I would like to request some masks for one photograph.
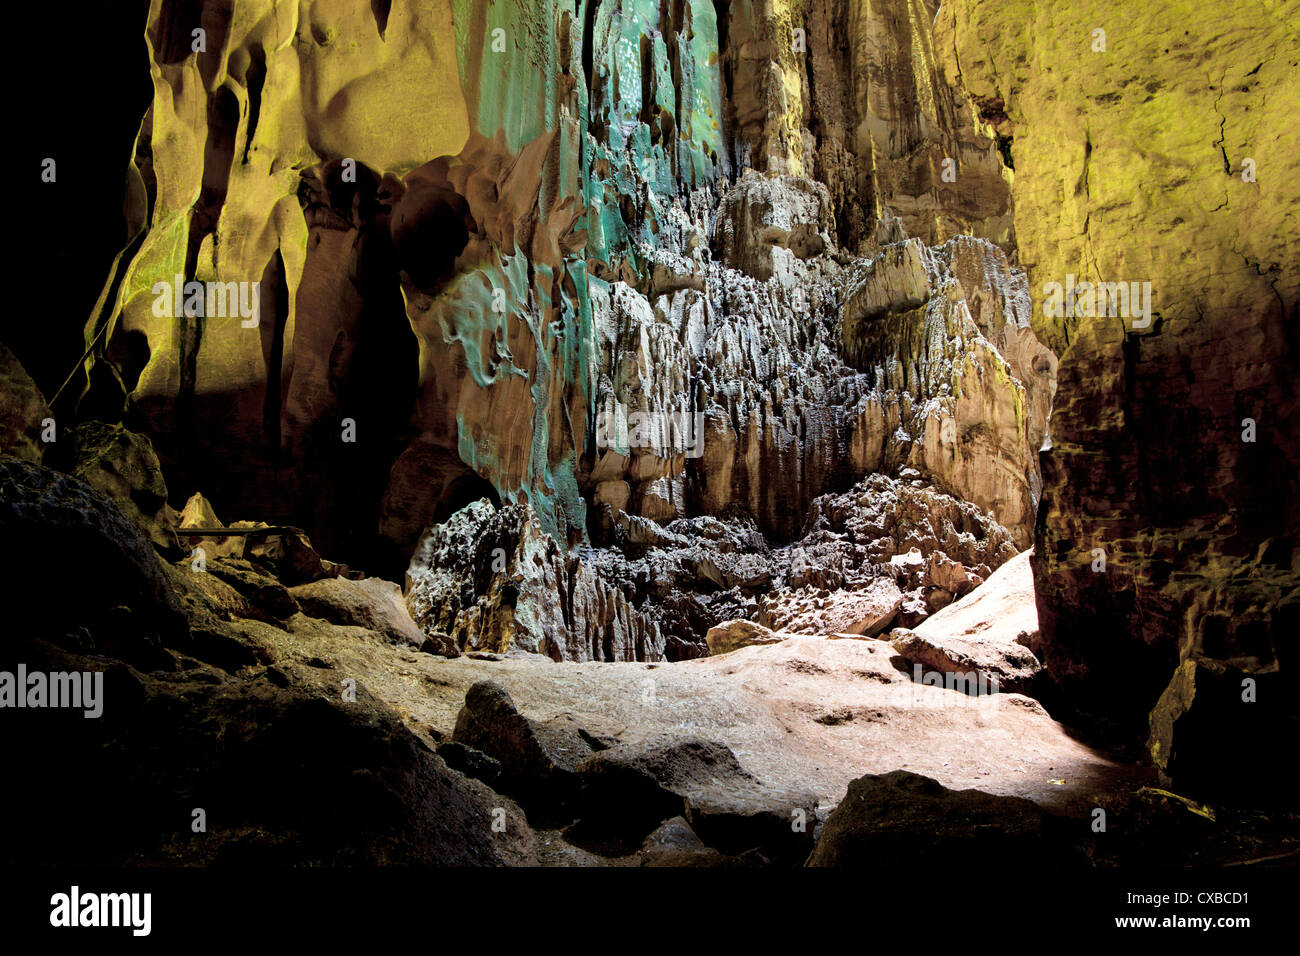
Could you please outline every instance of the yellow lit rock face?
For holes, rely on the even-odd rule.
[[[156,0],[146,27],[155,97],[139,131],[133,166],[138,228],[88,329],[93,408],[124,408],[124,422],[149,435],[179,501],[200,490],[221,514],[304,527],[322,553],[367,569],[401,573],[424,530],[479,500],[522,507],[558,547],[622,534],[654,537],[675,519],[738,514],[775,541],[797,538],[813,501],[871,473],[901,470],[988,511],[1021,547],[1029,545],[1040,481],[1035,453],[1044,432],[1056,367],[1030,331],[1023,275],[1015,269],[1008,185],[997,150],[965,94],[943,81],[930,38],[930,0],[890,0],[877,4],[623,0],[395,3]],[[648,656],[702,642],[686,612],[653,640],[629,571],[617,613],[629,617],[617,650],[576,643],[582,654]],[[902,290],[882,286],[900,256],[914,265]],[[632,433],[597,434],[604,417]],[[771,574],[731,574],[757,588]],[[875,270],[869,294],[848,294]]]
[[[328,0],[305,3],[241,0],[224,13],[213,3],[192,9],[155,0],[147,29],[155,89],[133,164],[152,205],[140,247],[123,261],[120,290],[87,331],[88,339],[110,327],[90,364],[109,368],[129,395],[132,414],[153,434],[163,460],[181,472],[181,491],[209,488],[217,501],[265,516],[344,507],[333,495],[302,495],[303,471],[349,471],[349,463],[312,458],[322,442],[335,443],[359,407],[383,420],[356,424],[360,442],[382,435],[363,455],[380,461],[408,427],[410,395],[422,367],[443,366],[437,385],[422,375],[435,406],[460,374],[442,339],[414,336],[403,313],[401,265],[389,233],[389,214],[406,178],[439,156],[489,163],[464,185],[481,219],[471,225],[506,256],[523,254],[557,267],[574,246],[561,250],[554,239],[572,227],[573,214],[536,229],[549,215],[540,205],[570,203],[579,183],[575,149],[550,131],[579,109],[573,97],[557,102],[554,77],[573,73],[581,48],[570,42],[562,52],[556,31],[537,10],[500,23],[484,21],[478,4],[464,4],[456,22],[451,3],[375,5]],[[189,282],[238,285],[256,314],[182,315],[173,293]],[[495,475],[502,487],[520,487],[550,465],[527,434],[512,440],[527,460],[504,463]],[[532,380],[538,344],[523,324],[512,330],[526,382]],[[465,393],[464,405],[532,407],[530,389],[483,404],[472,400],[482,381]],[[450,432],[437,440],[455,456],[468,436],[458,435],[453,402]],[[577,398],[556,386],[547,413]],[[376,474],[364,494],[378,505],[384,475]],[[387,381],[375,367],[396,340]],[[486,146],[496,136],[519,144],[513,148]],[[465,265],[487,255],[476,245]],[[337,493],[346,500],[364,489],[348,488]],[[459,249],[445,252],[448,268]]]
[[[1300,222],[1300,196],[1291,184],[1300,139],[1290,118],[1300,103],[1293,74],[1300,43],[1294,21],[1296,5],[1258,3],[1243,7],[1185,2],[1117,7],[1107,2],[1044,5],[968,1],[944,4],[934,29],[946,76],[969,90],[991,123],[1014,140],[1016,224],[1019,253],[1039,285],[1073,274],[1099,281],[1151,281],[1155,308],[1166,324],[1199,321],[1207,311],[1269,301],[1275,281],[1280,295],[1294,297],[1300,277],[1285,273],[1289,241]],[[1079,321],[1049,319],[1039,310],[1034,327],[1060,353],[1074,340]],[[1249,160],[1253,161],[1254,182],[1242,181]]]
[[[857,253],[910,235],[934,244],[967,232],[1013,249],[1009,188],[992,136],[960,89],[942,79],[930,33],[937,5],[927,0],[888,0],[878,3],[836,4],[828,1],[749,0],[732,4],[720,31],[727,36],[725,59],[731,104],[731,134],[738,163],[761,171],[811,176],[824,182],[833,194],[840,244]]]
[[[467,105],[460,91],[454,27],[450,0],[419,4],[394,3],[381,32],[371,5],[350,0],[319,0],[303,5],[296,35],[303,117],[310,145],[322,157],[350,156],[369,167],[401,175],[433,157],[458,153],[471,132]]]
[[[1300,134],[1297,130],[1300,7],[1293,3],[1036,4],[962,0],[942,5],[935,33],[947,77],[967,88],[1000,134],[1013,137],[1015,224],[1019,250],[1035,296],[1034,329],[1062,355],[1035,561],[1047,663],[1057,678],[1076,687],[1081,708],[1126,720],[1112,702],[1131,701],[1135,712],[1152,708],[1169,684],[1152,723],[1152,754],[1165,771],[1177,749],[1172,728],[1219,723],[1219,740],[1248,739],[1245,714],[1288,709],[1273,681],[1300,617],[1300,517],[1295,506],[1300,438],[1293,383],[1300,273],[1295,267],[1294,239],[1300,222]],[[1153,316],[1050,316],[1042,306],[1045,285],[1070,276],[1095,282],[1150,283]],[[1186,745],[1181,778],[1199,785],[1214,774],[1204,740]],[[1239,696],[1246,677],[1261,681],[1260,703],[1244,704]],[[1217,672],[1217,682],[1188,675]]]
[[[730,43],[727,53],[733,78],[732,100],[742,161],[754,169],[802,176],[805,171],[804,142],[801,132],[804,126],[802,63],[804,55],[796,29],[805,29],[798,0],[742,0],[729,9]],[[802,46],[808,44],[805,32]]]

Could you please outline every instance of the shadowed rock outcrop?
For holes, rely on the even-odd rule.
[[[943,864],[955,859],[1010,860],[1044,867],[1083,863],[1081,856],[1071,860],[1064,840],[1066,821],[1053,821],[1035,802],[1011,797],[997,797],[975,790],[952,791],[927,777],[898,770],[889,774],[863,777],[850,782],[846,796],[825,823],[806,865],[821,867],[874,867],[887,858],[911,865]]]
[[[43,444],[40,439],[44,421],[49,417],[49,410],[39,388],[10,349],[0,343],[0,451],[30,461],[39,463],[44,452]]]
[[[618,584],[607,583],[579,553],[568,554],[544,530],[528,506],[508,505],[499,510],[483,499],[456,513],[448,522],[432,528],[422,541],[408,572],[406,602],[416,623],[427,632],[445,632],[460,649],[500,653],[510,650],[543,654],[557,660],[656,660],[663,655],[663,639],[654,621],[642,616]]]

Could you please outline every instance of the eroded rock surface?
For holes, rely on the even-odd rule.
[[[908,661],[939,673],[972,673],[995,680],[1001,690],[1027,691],[1043,668],[1035,654],[1041,646],[1029,552],[1024,552],[1006,563],[975,591],[940,610],[912,630],[900,627],[889,634],[894,648]]]
[[[44,452],[41,440],[42,424],[49,416],[48,406],[40,390],[12,351],[0,342],[0,452],[39,463]]]
[[[561,4],[438,5],[379,18],[330,1],[305,10],[282,0],[241,0],[197,53],[182,42],[201,9],[156,5],[147,32],[158,75],[156,97],[142,126],[129,176],[148,213],[92,321],[86,408],[119,408],[152,437],[173,490],[209,489],[219,510],[303,528],[324,551],[368,569],[399,575],[425,529],[481,497],[528,504],[543,530],[568,547],[586,538],[590,505],[657,521],[742,510],[764,533],[790,539],[816,496],[909,461],[997,518],[1027,544],[1051,369],[1030,360],[1008,226],[1009,194],[997,152],[957,86],[942,84],[927,25],[934,12],[895,2],[869,12],[813,7],[591,1],[578,13]],[[925,274],[918,315],[867,348],[840,335],[866,311],[898,311],[892,290],[859,291],[867,261],[888,244]],[[933,257],[908,234],[938,244],[967,229],[1003,245],[971,239]],[[393,105],[395,87],[424,104],[408,113]],[[191,297],[185,282],[213,283],[220,295]],[[949,158],[964,187],[935,177]],[[996,413],[990,440],[970,416]],[[844,357],[869,353],[878,367],[858,369]],[[787,32],[807,45],[796,57]]]
[[[1034,561],[1046,667],[1088,720],[1137,738],[1152,708],[1150,746],[1155,761],[1170,772],[1172,729],[1203,704],[1226,738],[1251,741],[1262,704],[1242,700],[1243,681],[1266,682],[1283,668],[1298,629],[1300,417],[1294,413],[1300,280],[1293,258],[1300,205],[1293,183],[1300,149],[1293,77],[1300,50],[1293,8],[1257,3],[1230,17],[1213,4],[1186,9],[1158,4],[1121,11],[1108,3],[1050,5],[965,0],[941,5],[934,38],[946,77],[965,86],[999,134],[1013,139],[1016,238],[1036,302],[1032,327],[1062,356]],[[1104,302],[1080,289],[1071,310],[1048,308],[1049,282],[1124,283],[1127,301],[1114,288]],[[1294,695],[1272,697],[1274,726],[1295,728]],[[1026,57],[1021,36],[1051,37],[1050,70],[1035,56]],[[1202,670],[1237,688],[1230,701],[1190,674]],[[1262,763],[1259,775],[1238,781],[1244,795],[1269,786]]]
[[[617,585],[607,585],[580,553],[568,554],[545,530],[527,505],[509,505],[498,511],[486,498],[463,509],[442,525],[434,526],[422,541],[408,575],[407,604],[415,621],[423,630],[448,634],[459,648],[498,653],[512,649],[551,656],[555,660],[653,660],[662,656],[663,640],[654,621],[641,615]]]

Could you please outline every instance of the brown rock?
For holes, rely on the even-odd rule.
[[[581,785],[578,770],[582,761],[598,748],[581,730],[571,717],[561,716],[548,721],[531,721],[519,712],[507,692],[497,685],[485,681],[472,685],[457,719],[453,740],[482,752],[500,763],[499,786],[503,792],[516,797],[539,825],[565,824],[574,818]]]
[[[923,580],[926,586],[940,588],[949,593],[950,597],[960,597],[969,592],[980,583],[980,577],[967,569],[959,562],[951,560],[945,555],[936,552],[931,554]]]
[[[1164,785],[1178,784],[1179,792],[1215,802],[1240,803],[1244,794],[1253,808],[1291,807],[1294,792],[1286,777],[1275,772],[1279,741],[1293,741],[1300,728],[1279,674],[1253,675],[1241,669],[1198,660],[1182,662],[1150,713],[1147,749]]]
[[[1032,801],[1013,797],[995,796],[975,790],[950,790],[928,777],[904,771],[862,777],[850,782],[847,794],[822,826],[816,846],[807,860],[807,866],[858,867],[878,866],[883,858],[938,865],[969,854],[979,857],[1000,857],[1007,852],[1042,865],[1060,866],[1069,859],[1061,852],[1066,848],[1061,840],[1047,841],[1058,833],[1048,816]]]
[[[654,660],[662,658],[664,640],[655,623],[635,609],[625,590],[626,582],[609,582],[578,554],[564,554],[555,539],[544,531],[535,513],[525,506],[508,505],[498,509],[485,499],[469,505],[427,531],[407,573],[406,602],[414,621],[424,633],[447,633],[460,649],[493,653],[513,651],[547,655],[555,660]]]
[[[1028,551],[1005,564],[973,592],[929,617],[912,631],[900,628],[892,632],[893,646],[906,660],[941,673],[977,673],[983,677],[996,679],[1000,691],[1024,692],[1029,689],[1042,666],[1028,647],[1037,631],[1037,611]]]
[[[387,640],[421,647],[427,638],[411,619],[400,589],[396,584],[376,578],[353,580],[341,578],[328,578],[289,589],[302,612],[338,624],[362,627],[381,633]]]
[[[175,513],[167,505],[167,487],[158,458],[148,437],[132,432],[121,426],[92,421],[79,424],[68,430],[75,452],[75,463],[71,472],[101,493],[115,500],[126,515],[156,544],[163,547],[174,544]]]
[[[772,600],[765,599],[761,619],[770,626],[791,633],[844,633],[873,637],[887,628],[898,612],[903,602],[903,593],[892,578],[882,577],[859,589],[828,592],[825,597],[813,599],[810,606],[806,597],[802,602],[787,594],[779,594]]]
[[[3,576],[7,588],[42,613],[30,615],[22,630],[28,635],[61,640],[85,626],[96,649],[145,668],[163,666],[167,660],[158,643],[162,640],[183,642],[189,627],[152,545],[114,502],[80,480],[8,455],[0,455],[0,530],[5,540]],[[68,600],[69,566],[43,560],[41,556],[59,556],[60,562],[75,557],[75,568],[85,571],[75,576],[76,600]]]
[[[1247,167],[1270,168],[1278,183],[1293,181],[1300,152],[1291,73],[1298,41],[1290,23],[1266,6],[1252,6],[1224,30],[1221,9],[1154,5],[1134,11],[1123,56],[1093,49],[1094,8],[962,0],[941,5],[934,43],[948,80],[962,83],[1013,146],[1016,235],[1035,292],[1034,329],[1061,356],[1034,563],[1046,666],[1079,719],[1135,742],[1142,737],[1148,711],[1185,679],[1183,667],[1232,668],[1259,679],[1279,671],[1300,617],[1300,508],[1300,416],[1294,414],[1295,323],[1300,287],[1293,261],[1297,199],[1247,175]],[[1098,310],[1081,297],[1073,314],[1048,309],[1049,284],[1084,277],[1125,285],[1131,300]],[[1003,26],[1009,16],[1032,36],[1080,37],[1062,45],[1051,74],[1037,68]],[[1134,146],[1187,161],[1154,169]],[[1146,282],[1151,308],[1138,304]]]
[[[904,628],[897,628],[891,634],[891,646],[904,659],[926,670],[946,675],[960,675],[969,693],[1025,692],[1042,667],[1029,651],[1018,644],[971,640],[945,635],[942,639],[932,640]]]
[[[41,440],[42,422],[51,416],[44,397],[12,351],[0,342],[0,453],[7,453],[34,463],[40,463],[45,447]]]
[[[815,819],[816,796],[763,786],[741,766],[731,749],[714,742],[690,738],[669,743],[617,746],[590,757],[583,766],[587,811],[571,832],[587,845],[604,848],[616,852],[620,835],[624,845],[636,846],[658,823],[680,813],[703,842],[731,856],[753,850],[771,859],[787,860],[807,852]],[[809,825],[802,829],[791,825],[800,815]]]
[[[679,867],[720,866],[728,864],[728,859],[716,850],[707,846],[691,828],[688,822],[680,815],[663,822],[656,830],[646,837],[640,849],[641,865],[648,867]]]
[[[705,637],[710,654],[715,655],[724,654],[748,646],[778,643],[786,638],[761,625],[748,620],[740,619],[726,622],[710,629]]]

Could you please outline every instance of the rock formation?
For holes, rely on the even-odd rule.
[[[719,17],[712,4],[587,3],[579,19],[565,5],[495,5],[488,13],[447,4],[371,17],[339,3],[262,2],[238,3],[227,21],[156,3],[147,35],[160,83],[131,166],[148,208],[137,250],[121,259],[91,326],[85,408],[124,408],[129,422],[149,432],[179,491],[208,490],[219,509],[304,527],[328,551],[392,573],[412,554],[422,529],[481,496],[527,500],[544,530],[568,546],[586,537],[588,501],[612,502],[653,520],[743,508],[768,532],[789,538],[815,496],[910,457],[998,516],[1026,544],[1038,482],[1034,458],[1051,392],[1050,354],[1024,345],[1024,296],[1000,251],[967,245],[932,258],[918,243],[904,251],[920,288],[852,290],[864,268],[843,257],[880,249],[861,206],[900,218],[886,242],[915,232],[933,243],[996,219],[984,233],[1009,246],[1007,189],[992,141],[980,137],[958,90],[937,86],[937,63],[918,11],[901,2],[877,12],[812,80],[813,60],[787,55],[783,29],[797,30],[808,49],[824,52],[838,12],[818,6],[807,24],[745,4]],[[918,329],[910,341],[841,346],[839,327],[904,306],[944,312],[948,343]],[[979,179],[978,197],[933,182],[940,152]],[[973,416],[995,409],[993,457],[1009,457],[1011,470],[985,460]],[[948,365],[978,339],[964,315],[991,339],[966,369]],[[425,106],[406,114],[387,92],[396,83]],[[839,355],[867,356],[877,365],[856,376]],[[203,49],[188,50],[192,29],[205,29]],[[1026,388],[1010,385],[998,348]],[[776,468],[792,486],[761,480]],[[792,490],[799,508],[776,507]],[[885,440],[903,428],[912,442]]]
[[[959,850],[997,819],[1000,845],[1096,864],[1151,848],[1176,862],[1210,799],[1224,816],[1286,797],[1270,776],[1270,743],[1300,719],[1280,681],[1300,621],[1295,394],[1300,282],[1289,258],[1300,217],[1291,183],[1299,145],[1289,114],[1299,36],[1276,3],[1236,11],[923,0],[737,0],[358,3],[347,0],[151,0],[144,32],[152,94],[127,164],[119,251],[91,314],[60,315],[46,356],[28,330],[0,348],[0,515],[7,582],[44,609],[41,625],[5,647],[4,661],[103,671],[124,708],[79,746],[126,824],[100,855],[108,861],[606,865],[850,864],[950,819],[935,845]],[[1141,834],[1118,850],[1072,833],[1060,818],[1105,804]],[[226,809],[221,833],[194,846],[172,818],[202,790]],[[1106,760],[1065,735],[1053,716],[1110,745],[1146,740],[1151,769]],[[973,672],[999,681],[994,709],[934,680]],[[1253,841],[1300,842],[1264,828],[1217,841],[1214,859],[1239,861]],[[260,806],[234,792],[241,774],[265,774],[278,799]],[[296,820],[292,809],[327,787],[343,795]],[[204,767],[193,781],[176,767],[191,737]],[[32,828],[69,808],[32,796]],[[46,862],[85,862],[70,841],[49,847]],[[64,595],[69,566],[83,569],[76,603]],[[344,741],[337,751],[312,737],[318,724]],[[149,779],[138,807],[128,785],[137,771]]]
[[[1294,411],[1300,283],[1293,250],[1300,209],[1293,183],[1300,146],[1293,115],[1300,38],[1287,5],[1257,4],[1227,18],[1218,6],[1117,8],[1107,4],[1039,6],[964,0],[943,4],[934,32],[945,76],[967,89],[986,120],[1013,143],[1016,240],[1036,300],[1032,327],[1061,357],[1034,563],[1047,668],[1089,718],[1132,726],[1152,710],[1150,750],[1161,769],[1186,760],[1185,785],[1217,787],[1225,778],[1216,763],[1238,747],[1253,747],[1261,721],[1277,728],[1296,726],[1295,698],[1276,682],[1300,621],[1300,513],[1296,509],[1300,422]],[[1069,311],[1047,308],[1048,283],[1126,283],[1130,301],[1106,302],[1080,294]],[[1190,742],[1178,761],[1175,728],[1189,711],[1201,708],[1219,729],[1215,744]],[[1021,35],[1057,37],[1045,62],[1025,55]],[[1250,761],[1252,779],[1235,781],[1246,792],[1270,786],[1266,761]],[[1146,283],[1150,313],[1143,315],[1133,294]],[[1023,33],[997,28],[1010,19]]]

